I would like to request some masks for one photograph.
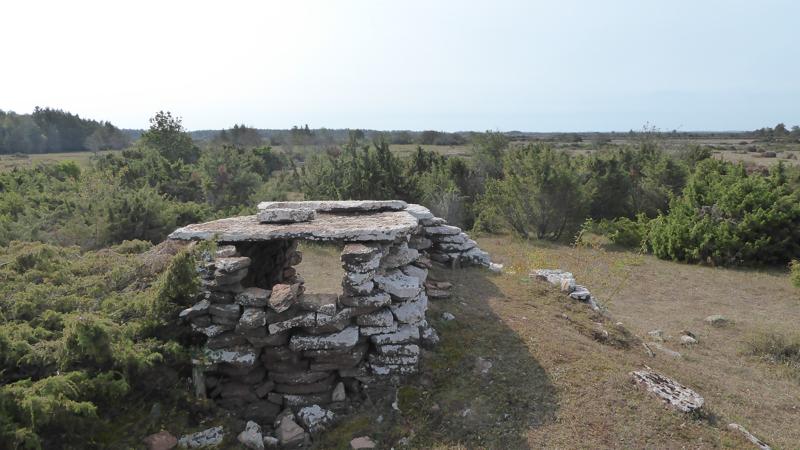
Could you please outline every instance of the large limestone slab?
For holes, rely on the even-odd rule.
[[[193,224],[178,229],[169,235],[169,239],[186,240],[208,240],[217,237],[218,242],[226,243],[299,239],[315,241],[392,241],[410,234],[417,226],[418,222],[415,217],[404,211],[384,211],[370,214],[358,215],[319,213],[313,221],[287,224],[261,224],[256,215],[227,218],[199,224]]]
[[[689,413],[699,409],[704,405],[704,399],[699,394],[674,380],[650,370],[639,370],[631,373],[635,382],[658,397],[670,406],[681,412]]]
[[[315,210],[319,212],[336,212],[340,213],[345,212],[350,213],[367,212],[390,211],[398,211],[406,209],[407,205],[406,202],[398,200],[347,200],[343,201],[292,201],[270,202],[262,202],[257,205],[259,210],[290,208],[288,209],[308,209]]]
[[[261,210],[257,215],[259,222],[264,223],[290,223],[305,222],[313,220],[316,214],[314,210],[301,208],[297,209],[289,208],[274,208]]]

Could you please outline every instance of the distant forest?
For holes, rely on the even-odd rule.
[[[129,136],[109,122],[103,122],[85,119],[63,110],[37,107],[31,114],[19,114],[0,110],[0,154],[19,153],[27,154],[78,151],[90,151],[125,148],[132,142]]]
[[[120,129],[109,122],[85,119],[75,114],[58,109],[36,107],[32,114],[18,114],[14,112],[0,110],[0,154],[25,154],[123,149],[140,138],[145,130],[133,129]],[[311,128],[307,125],[295,126],[290,129],[259,129],[243,125],[235,125],[227,130],[199,130],[187,132],[199,144],[246,146],[268,145],[289,148],[296,146],[335,146],[364,139],[371,141],[379,139],[393,145],[439,145],[450,146],[465,145],[471,143],[476,133],[472,131],[448,132],[431,130],[418,131],[406,130],[387,130]],[[649,130],[645,129],[639,131],[615,132],[537,132],[509,131],[500,133],[511,141],[609,142],[613,139],[623,139]],[[773,128],[764,128],[752,131],[708,132],[661,132],[662,137],[686,139],[701,138],[734,138],[768,140],[800,139],[800,129],[796,125],[790,129],[781,123]]]

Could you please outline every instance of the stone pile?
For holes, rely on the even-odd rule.
[[[546,281],[557,287],[563,292],[567,293],[570,298],[587,303],[593,310],[598,311],[600,307],[597,300],[585,286],[578,285],[572,273],[563,271],[558,269],[539,269],[530,273],[530,278],[535,278],[542,281]]]
[[[306,442],[305,434],[318,432],[326,425],[310,422],[321,413],[325,423],[330,417],[314,408],[301,415],[300,408],[325,406],[333,411],[343,410],[365,384],[376,385],[389,376],[414,374],[418,371],[421,347],[429,348],[438,342],[438,334],[426,321],[429,293],[438,299],[449,296],[450,283],[428,280],[431,259],[444,263],[490,265],[489,258],[465,233],[437,218],[424,207],[397,201],[351,201],[343,202],[270,202],[259,204],[259,215],[225,219],[181,228],[170,236],[174,239],[216,239],[220,247],[197,267],[203,285],[196,303],[179,314],[204,341],[194,361],[196,393],[209,397],[218,405],[254,422],[241,436],[241,442],[256,442],[258,433],[276,440],[297,443]],[[340,262],[344,270],[341,292],[326,294],[306,294],[304,281],[295,268],[303,259],[297,248],[300,240],[325,241],[342,247]],[[288,408],[299,414],[289,420],[282,411]]]
[[[426,208],[419,205],[409,205],[407,211],[418,219],[420,227],[417,233],[411,238],[410,245],[414,249],[426,251],[431,260],[444,264],[459,265],[477,265],[490,267],[491,261],[488,253],[478,248],[477,243],[459,228],[448,224],[444,219],[436,217]]]

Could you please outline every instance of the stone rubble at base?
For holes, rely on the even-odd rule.
[[[465,233],[433,215],[427,208],[398,201],[356,201],[352,202],[273,202],[259,204],[260,218],[268,213],[286,222],[312,215],[293,211],[311,211],[315,217],[301,223],[263,224],[233,218],[185,227],[174,232],[172,238],[198,240],[217,236],[221,245],[197,267],[203,285],[196,304],[180,313],[180,319],[207,340],[197,360],[207,396],[217,405],[265,429],[250,427],[239,435],[240,442],[251,448],[261,448],[255,436],[263,432],[265,442],[277,439],[282,446],[302,445],[310,435],[325,429],[334,416],[317,410],[327,406],[335,410],[368,384],[388,383],[392,375],[411,375],[419,371],[420,347],[432,348],[440,339],[426,319],[430,291],[437,298],[449,297],[450,283],[431,281],[427,274],[433,260],[451,267],[466,265],[491,266],[490,257]],[[332,241],[343,246],[340,259],[344,271],[341,294],[306,294],[303,280],[294,267],[304,259],[297,247],[300,240]],[[297,420],[284,417],[271,438],[269,427],[287,407],[298,413]]]
[[[561,291],[566,293],[570,298],[587,303],[594,311],[598,311],[602,308],[597,300],[584,285],[578,285],[572,273],[556,269],[537,269],[529,274],[530,277],[544,281],[546,281],[554,286],[558,287]]]

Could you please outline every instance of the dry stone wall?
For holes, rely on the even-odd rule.
[[[392,202],[286,202],[261,204],[258,218],[275,238],[263,239],[266,234],[247,218],[233,218],[179,229],[172,237],[206,239],[210,234],[237,237],[221,243],[215,254],[207,256],[198,268],[203,288],[196,304],[180,313],[180,317],[203,339],[202,349],[194,360],[197,392],[212,399],[219,406],[262,424],[273,423],[282,409],[324,404],[331,409],[343,408],[348,398],[367,384],[377,383],[394,375],[408,375],[418,372],[421,347],[435,345],[439,338],[426,319],[428,300],[425,283],[431,262],[490,265],[489,257],[462,230],[448,225],[421,206]],[[297,243],[303,239],[329,241],[341,247],[342,291],[328,294],[306,294],[304,280],[295,268],[303,259]],[[233,222],[239,227],[234,235],[226,226]],[[315,233],[314,222],[325,226]],[[304,230],[294,238],[292,229]],[[347,232],[336,227],[345,222]],[[288,228],[275,228],[278,221]]]

